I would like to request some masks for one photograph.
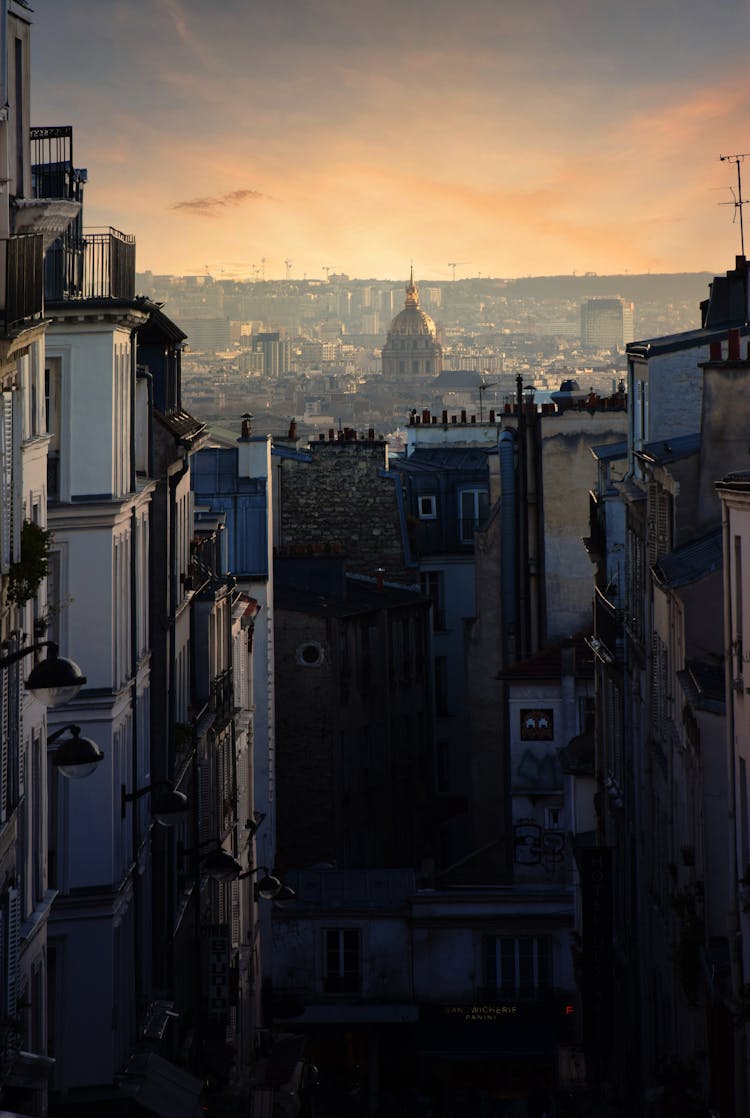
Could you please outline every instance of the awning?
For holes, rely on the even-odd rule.
[[[135,1100],[140,1106],[161,1118],[204,1118],[201,1102],[201,1082],[175,1065],[153,1053],[137,1053],[129,1059],[124,1071],[117,1078],[118,1085],[123,1094]]]

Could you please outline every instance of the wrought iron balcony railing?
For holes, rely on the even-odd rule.
[[[27,320],[42,317],[44,304],[43,265],[43,238],[41,234],[24,234],[9,237],[4,243],[6,252],[5,281],[5,327],[6,333]]]
[[[80,299],[105,299],[132,300],[135,295],[135,238],[110,228],[106,230],[87,233],[80,239],[61,239],[48,250],[46,270],[46,297],[49,303]]]
[[[73,131],[71,126],[55,126],[51,127],[34,127],[30,130],[32,173],[32,196],[38,199],[66,199],[80,202],[82,198],[82,187],[85,180],[85,173],[75,170],[73,159]]]

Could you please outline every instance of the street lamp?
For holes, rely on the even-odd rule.
[[[0,669],[6,669],[26,656],[44,648],[48,649],[47,657],[32,669],[25,683],[26,688],[41,702],[49,708],[58,707],[74,699],[87,680],[80,668],[74,661],[58,655],[58,644],[53,641],[40,641],[33,644],[16,650],[0,657]]]
[[[154,799],[152,803],[152,815],[156,822],[166,827],[174,826],[186,819],[190,810],[190,804],[187,796],[174,788],[166,782],[157,782],[127,794],[125,783],[121,785],[121,818],[125,818],[127,803],[136,801],[146,794],[162,790]]]
[[[61,728],[47,738],[47,743],[51,744],[63,738],[64,734],[69,733],[70,737],[63,739],[52,757],[52,762],[63,776],[70,779],[84,778],[92,774],[105,755],[98,746],[89,738],[81,736],[79,726],[71,724]]]

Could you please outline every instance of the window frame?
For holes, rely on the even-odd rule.
[[[338,925],[321,928],[321,981],[323,993],[330,995],[346,995],[361,994],[363,987],[363,943],[362,928],[357,925]],[[331,963],[337,955],[337,968],[331,968]],[[355,962],[354,966],[348,965],[353,957]]]

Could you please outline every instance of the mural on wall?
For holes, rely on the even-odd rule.
[[[550,707],[523,707],[518,710],[517,737],[511,746],[511,783],[513,792],[555,791],[562,787],[562,778],[554,738],[554,709]]]
[[[514,860],[517,864],[527,866],[543,866],[548,872],[552,872],[564,861],[565,841],[564,834],[560,831],[545,829],[532,818],[518,820],[513,826]]]
[[[525,741],[550,741],[554,739],[554,731],[553,710],[549,708],[522,709],[520,711],[520,740]]]

